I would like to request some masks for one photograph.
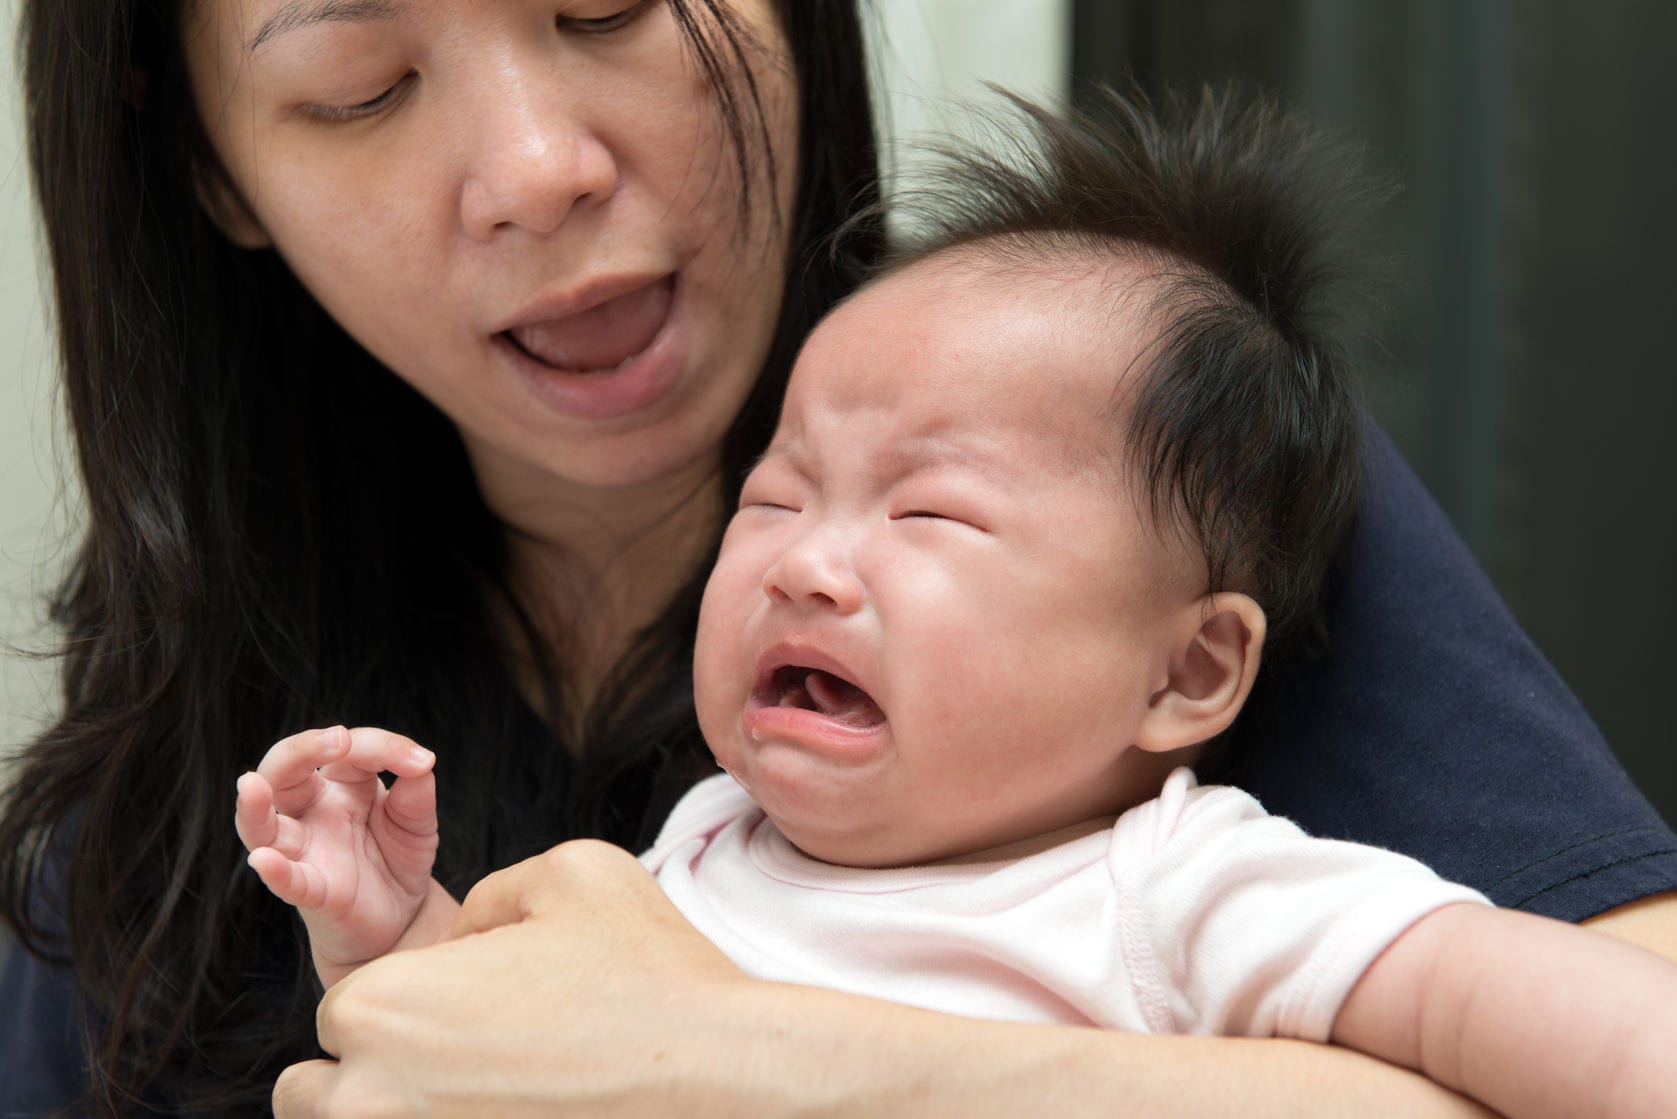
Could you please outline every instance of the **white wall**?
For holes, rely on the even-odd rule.
[[[48,336],[23,145],[21,104],[15,62],[16,0],[0,0],[0,19],[4,19],[0,61],[0,757],[38,728],[48,706],[51,683],[50,666],[16,654],[15,647],[40,648],[47,638],[40,624],[44,599],[64,546],[62,487],[54,461],[56,446]]]
[[[1062,102],[1069,88],[1070,0],[864,0],[863,10],[868,15],[878,101],[882,137],[886,142],[887,166],[898,166],[918,136],[948,132],[968,135],[958,104],[968,99],[982,106],[1000,103],[983,85],[990,81],[1022,95],[1050,103]]]

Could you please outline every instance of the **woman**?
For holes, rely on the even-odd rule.
[[[439,870],[453,890],[573,836],[643,844],[704,755],[692,723],[687,665],[697,591],[740,468],[759,451],[796,342],[877,252],[877,230],[853,225],[839,253],[814,248],[875,194],[860,38],[852,4],[811,0],[295,0],[205,0],[179,5],[42,0],[24,6],[31,156],[52,254],[66,388],[88,500],[88,536],[57,603],[68,634],[65,716],[31,751],[0,823],[5,912],[26,943],[72,968],[14,953],[4,990],[5,1086],[25,1108],[59,1103],[85,1083],[103,1111],[261,1112],[279,1069],[313,1055],[314,1001],[296,931],[244,868],[228,817],[234,777],[284,731],[338,720],[394,726],[435,748],[453,794]],[[344,1062],[296,1064],[275,1090],[281,1114],[327,1114],[346,1104],[444,1112],[769,1112],[799,1106],[1005,1111],[1168,1098],[1180,1107],[1232,1088],[1246,1105],[1309,1087],[1449,1102],[1402,1074],[1318,1050],[1001,1027],[745,981],[668,909],[625,855],[576,843],[515,866],[472,893],[463,922],[480,935],[368,967],[321,1007],[320,1042]],[[1309,679],[1277,682],[1247,745],[1249,786],[1312,828],[1397,844],[1495,894],[1499,878],[1588,915],[1677,885],[1669,835],[1616,771],[1583,716],[1507,619],[1400,465],[1388,456],[1374,478],[1373,514],[1346,566],[1335,655]],[[1530,805],[1498,788],[1489,819],[1477,785],[1527,741],[1546,751]],[[1467,819],[1497,856],[1476,876],[1449,864]],[[1583,849],[1597,884],[1581,902],[1570,882]],[[1660,901],[1637,935],[1677,927]],[[1568,815],[1556,805],[1581,787],[1597,801]],[[1484,758],[1455,747],[1491,738]]]

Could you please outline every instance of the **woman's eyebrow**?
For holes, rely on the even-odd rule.
[[[405,5],[395,0],[291,0],[263,22],[246,46],[246,53],[252,53],[266,41],[281,34],[324,22],[351,22],[367,20],[389,21],[396,18]]]

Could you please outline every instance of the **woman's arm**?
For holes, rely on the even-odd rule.
[[[466,900],[456,941],[376,960],[339,984],[320,1005],[321,1042],[340,1059],[295,1065],[275,1085],[275,1109],[283,1119],[355,1113],[456,1115],[951,1115],[1274,1114],[1390,1114],[1480,1116],[1485,1112],[1418,1076],[1347,1051],[1308,1043],[1149,1036],[954,1018],[828,991],[748,980],[678,914],[635,860],[616,848],[585,842],[565,845],[485,880]]]
[[[1585,926],[1677,962],[1677,892],[1667,892],[1623,905],[1583,921]]]
[[[1414,856],[1447,878],[1474,886],[1500,904],[1574,922],[1659,892],[1677,890],[1677,837],[1628,778],[1585,711],[1510,614],[1450,524],[1383,433],[1370,423],[1363,515],[1328,588],[1329,652],[1315,661],[1262,679],[1236,729],[1245,769],[1232,776],[1272,813],[1292,818],[1311,834],[1373,844]]]

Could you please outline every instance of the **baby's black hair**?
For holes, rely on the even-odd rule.
[[[1343,269],[1332,256],[1340,235],[1380,190],[1361,175],[1357,158],[1264,99],[1241,101],[1229,91],[1160,99],[1102,89],[1085,111],[1053,112],[1009,94],[1018,114],[985,118],[1004,142],[983,149],[945,145],[931,181],[896,202],[908,231],[886,266],[888,271],[952,249],[973,249],[1015,266],[1042,252],[1095,263],[1141,258],[1154,267],[1160,292],[1149,308],[1162,326],[1129,402],[1123,455],[1156,524],[1180,528],[1204,550],[1211,590],[1250,593],[1267,613],[1270,654],[1300,651],[1319,633],[1319,599],[1326,572],[1354,518],[1360,489],[1361,421],[1331,303],[1341,295]]]

